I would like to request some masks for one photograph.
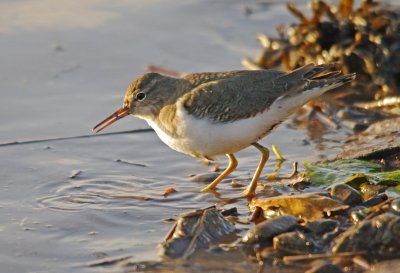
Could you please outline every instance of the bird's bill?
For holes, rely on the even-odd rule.
[[[93,131],[96,133],[100,132],[102,130],[110,125],[116,121],[124,117],[129,115],[129,108],[121,108],[119,109],[111,115],[102,121],[93,128]]]

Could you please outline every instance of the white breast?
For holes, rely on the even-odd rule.
[[[173,149],[183,153],[195,156],[203,156],[211,158],[214,156],[230,153],[234,153],[247,147],[261,138],[268,132],[270,128],[280,122],[280,119],[276,119],[273,114],[269,111],[259,114],[252,118],[226,123],[217,123],[207,119],[199,119],[190,115],[182,107],[178,107],[177,112],[177,117],[179,118],[178,133],[178,138],[173,138],[160,129],[155,122],[148,120],[149,125],[154,129],[161,140]]]
[[[271,131],[274,127],[283,121],[299,107],[315,96],[319,91],[315,89],[304,92],[299,96],[289,97],[291,98],[278,99],[271,105],[269,109],[250,118],[235,121],[227,123],[220,123],[206,119],[200,119],[188,114],[181,103],[178,100],[177,107],[177,116],[178,121],[177,132],[178,137],[174,138],[169,135],[159,128],[155,122],[147,120],[149,124],[156,132],[161,140],[173,149],[183,153],[195,156],[202,156],[212,158],[213,156],[237,152],[249,146],[253,143],[258,141]]]

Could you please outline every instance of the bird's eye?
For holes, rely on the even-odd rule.
[[[137,101],[141,101],[145,99],[146,95],[144,92],[140,92],[136,94],[135,98]]]

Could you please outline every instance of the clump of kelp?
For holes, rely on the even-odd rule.
[[[300,21],[286,29],[279,27],[279,38],[271,38],[261,34],[258,38],[264,50],[259,57],[253,64],[261,68],[277,68],[292,70],[309,63],[325,63],[338,62],[342,64],[344,73],[357,73],[356,83],[359,99],[366,100],[379,99],[389,96],[395,96],[400,94],[400,13],[379,2],[373,1],[363,1],[358,8],[353,8],[353,0],[343,0],[336,6],[317,0],[310,3],[312,13],[310,17],[305,16],[294,4],[287,4],[289,11]]]
[[[394,111],[385,111],[389,108],[398,108],[400,101],[400,16],[399,10],[384,4],[380,1],[367,0],[361,1],[360,6],[355,8],[352,0],[341,0],[337,6],[320,0],[314,0],[310,2],[311,15],[307,17],[300,9],[293,4],[287,5],[289,11],[297,18],[298,22],[286,28],[282,26],[277,27],[278,35],[274,38],[259,34],[258,38],[263,48],[262,52],[256,60],[244,59],[243,63],[247,68],[256,69],[264,68],[265,69],[274,68],[286,70],[291,70],[309,63],[326,63],[337,62],[342,65],[343,73],[357,73],[357,78],[349,89],[343,88],[333,93],[337,101],[336,106],[342,106],[338,115],[339,119],[346,120],[352,129],[365,129],[367,124],[391,116]],[[333,117],[320,119],[327,125],[335,127],[339,126]],[[330,116],[339,110],[318,106],[319,110],[323,109]],[[356,107],[352,106],[356,100]],[[343,107],[351,104],[351,107]],[[399,114],[398,110],[393,114]],[[365,109],[371,110],[366,113]]]

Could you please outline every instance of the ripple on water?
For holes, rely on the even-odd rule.
[[[177,202],[188,208],[194,208],[197,206],[192,202],[197,192],[193,186],[188,189],[180,187],[179,191],[175,193],[167,198],[163,198],[163,192],[168,186],[165,181],[157,181],[133,176],[88,174],[86,174],[73,179],[65,179],[60,181],[46,182],[39,191],[42,193],[49,193],[51,194],[38,199],[39,206],[57,210],[66,210],[70,211],[86,209],[99,209],[103,210],[112,209],[126,209],[133,206],[147,206],[145,207],[160,206],[166,207],[175,206]]]

